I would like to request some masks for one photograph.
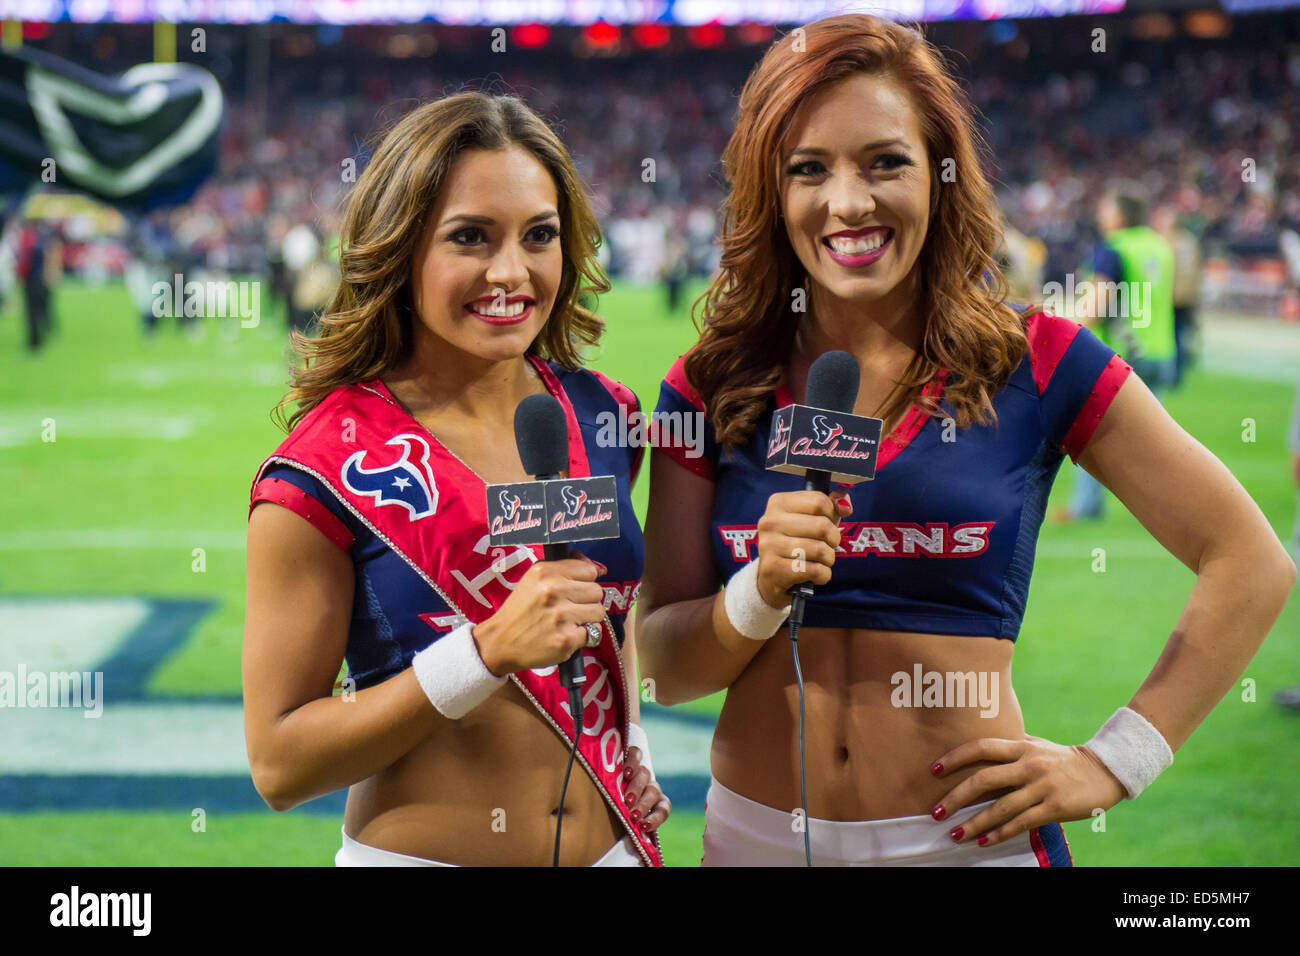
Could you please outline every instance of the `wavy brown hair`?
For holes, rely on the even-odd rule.
[[[941,56],[918,29],[860,14],[827,18],[794,31],[777,41],[750,75],[741,94],[735,129],[722,158],[729,191],[723,206],[720,271],[692,310],[701,339],[685,360],[685,373],[704,401],[719,443],[729,449],[748,443],[767,400],[782,381],[797,338],[798,316],[791,311],[792,291],[808,279],[780,219],[781,200],[777,157],[799,106],[818,92],[855,74],[884,75],[903,85],[915,107],[930,160],[932,207],[926,239],[918,259],[924,332],[922,345],[885,405],[882,416],[887,421],[908,405],[942,365],[950,371],[943,395],[959,427],[996,420],[991,400],[1021,360],[1027,348],[1023,322],[1006,301],[1007,284],[995,261],[1001,232],[992,190],[980,167],[987,148],[974,125],[974,109]],[[954,159],[959,175],[954,183],[939,182],[938,157]],[[940,414],[933,402],[924,411]]]
[[[290,390],[272,411],[272,418],[288,432],[335,388],[378,377],[409,359],[413,345],[412,276],[416,251],[426,230],[426,221],[456,157],[470,149],[501,150],[515,144],[529,151],[551,174],[557,190],[563,270],[551,318],[527,350],[573,370],[581,365],[580,349],[597,343],[605,325],[582,301],[585,296],[609,291],[609,281],[595,258],[602,236],[569,153],[547,123],[517,97],[468,91],[427,103],[406,114],[388,130],[347,199],[340,230],[340,282],[312,337],[292,331],[289,347],[302,364],[291,367]],[[284,409],[294,403],[298,408],[285,420]]]

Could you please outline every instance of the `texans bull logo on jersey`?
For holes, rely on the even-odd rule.
[[[825,445],[844,432],[842,426],[837,423],[832,427],[828,419],[823,415],[815,415],[811,421],[816,441],[820,444]]]
[[[576,515],[581,507],[588,497],[586,491],[575,491],[567,485],[562,488],[562,498],[565,504],[567,512],[571,515]]]
[[[349,457],[341,469],[341,481],[347,489],[357,495],[374,497],[377,507],[390,504],[399,505],[407,509],[411,521],[435,514],[438,503],[438,490],[429,463],[430,449],[425,439],[417,434],[403,433],[388,440],[385,444],[402,446],[401,458],[391,464],[371,469],[362,465],[362,461],[369,452],[362,450]]]

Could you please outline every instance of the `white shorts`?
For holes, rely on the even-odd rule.
[[[350,866],[422,866],[445,867],[456,865],[381,849],[356,841],[342,829],[342,845],[335,857],[335,865],[339,867]],[[591,866],[618,867],[643,866],[642,858],[632,844],[630,836],[625,836]]]
[[[949,820],[937,821],[928,815],[865,821],[834,821],[810,818],[809,832],[813,866],[1044,866],[1027,832],[987,849],[969,841],[956,845],[949,836],[949,830],[974,816],[992,800],[957,811]],[[713,778],[706,799],[702,866],[805,866],[804,833],[794,827],[794,814],[753,801],[732,791]]]

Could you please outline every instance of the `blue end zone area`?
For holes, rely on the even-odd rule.
[[[217,601],[206,599],[148,599],[150,614],[122,643],[117,652],[93,670],[103,671],[105,688],[113,688],[112,701],[135,701],[150,699],[147,690],[149,680],[155,670],[185,644],[204,616],[216,607]],[[240,696],[227,696],[189,699],[240,701]]]
[[[0,812],[116,810],[172,810],[186,812],[198,806],[209,812],[243,812],[262,810],[272,813],[255,789],[249,776],[201,777],[186,776],[74,775],[27,775],[23,776],[0,776]],[[675,775],[658,778],[676,809],[702,809],[709,782],[708,776]],[[291,812],[343,817],[348,791],[339,791],[305,803]]]
[[[271,811],[255,789],[249,772],[243,733],[242,698],[237,695],[155,695],[148,690],[155,671],[183,648],[217,602],[209,599],[114,598],[108,597],[60,598],[28,595],[1,597],[0,672],[101,672],[100,716],[90,717],[86,707],[4,707],[6,746],[0,782],[0,812],[145,810]],[[677,809],[702,809],[708,785],[708,750],[714,718],[643,704],[642,722],[655,744],[656,773]],[[345,808],[346,789],[302,804],[295,812],[341,817]]]

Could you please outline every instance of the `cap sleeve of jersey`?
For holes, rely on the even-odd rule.
[[[287,508],[311,523],[342,551],[350,556],[355,535],[350,526],[352,517],[332,493],[310,474],[286,464],[277,464],[268,468],[252,490],[249,513],[251,519],[252,508],[260,501],[267,500]]]
[[[1132,368],[1087,328],[1073,321],[1036,311],[1027,318],[1026,329],[1033,378],[1039,394],[1042,428],[1049,441],[1076,462]]]
[[[718,449],[712,426],[708,420],[703,400],[686,379],[683,355],[677,359],[666,375],[661,385],[658,403],[654,412],[650,428],[652,446],[695,474],[714,480],[718,458]]]

